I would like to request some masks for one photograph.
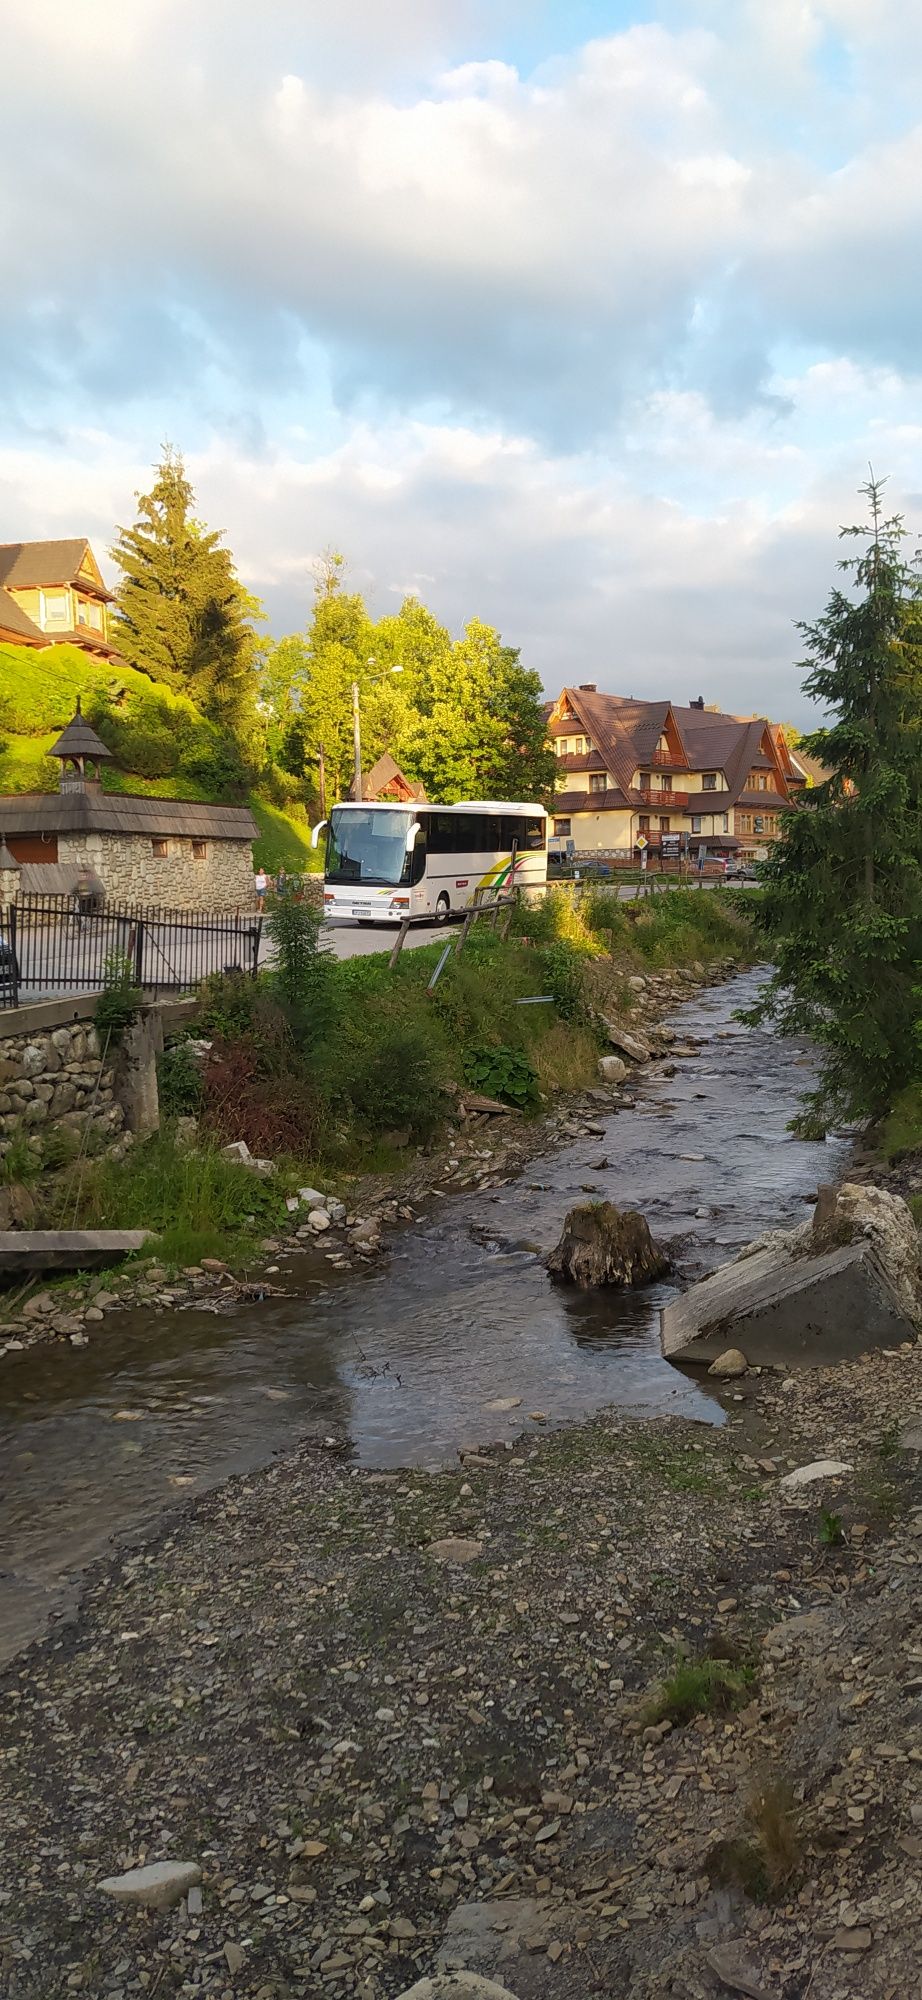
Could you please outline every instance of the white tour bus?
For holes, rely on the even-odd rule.
[[[314,843],[327,825],[324,895],[325,915],[367,923],[422,918],[442,922],[474,905],[478,889],[484,895],[503,893],[514,885],[531,901],[544,893],[546,882],[547,812],[541,805],[473,800],[448,807],[383,801],[344,803],[334,807],[329,821],[314,829]]]

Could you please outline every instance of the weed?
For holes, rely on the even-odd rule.
[[[127,1026],[139,1006],[142,996],[134,983],[132,962],[124,953],[114,952],[105,959],[103,988],[97,1000],[95,1022],[102,1046],[115,1046],[121,1039]]]
[[[922,1148],[922,1084],[912,1084],[898,1094],[880,1129],[879,1142],[885,1157],[891,1163]]]
[[[0,1161],[0,1184],[28,1183],[36,1179],[41,1171],[42,1161],[38,1150],[32,1147],[23,1127],[19,1125],[8,1134],[6,1151]]]
[[[766,1772],[757,1778],[747,1799],[747,1819],[753,1829],[769,1885],[773,1893],[781,1890],[793,1877],[803,1857],[802,1811],[798,1808],[791,1783],[784,1777],[774,1777]]]
[[[181,1041],[167,1048],[157,1062],[160,1110],[165,1117],[195,1114],[200,1110],[203,1091],[202,1078],[199,1064],[186,1043]]]
[[[572,1091],[584,1088],[596,1081],[598,1054],[596,1038],[590,1030],[577,1024],[554,1021],[553,1025],[544,1028],[530,1046],[529,1053],[540,1087],[546,1091],[557,1090]]]
[[[843,1522],[840,1516],[823,1507],[820,1513],[818,1528],[818,1539],[821,1545],[828,1548],[839,1546],[844,1542]]]
[[[79,1227],[149,1227],[160,1238],[159,1251],[165,1261],[181,1266],[199,1261],[202,1255],[244,1253],[257,1237],[282,1222],[285,1195],[276,1181],[262,1181],[207,1147],[191,1152],[178,1150],[168,1134],[158,1134],[117,1163],[104,1159],[89,1166],[80,1189]]]
[[[696,1660],[678,1659],[671,1675],[665,1679],[643,1710],[642,1721],[648,1725],[668,1720],[675,1724],[684,1724],[700,1714],[726,1714],[743,1705],[748,1698],[755,1679],[752,1668],[709,1657]]]
[[[504,1044],[492,1046],[476,1046],[465,1051],[463,1061],[465,1080],[478,1090],[523,1109],[535,1108],[538,1095],[537,1076],[525,1051]]]

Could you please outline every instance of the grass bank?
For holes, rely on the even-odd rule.
[[[0,1164],[0,1183],[24,1185],[41,1226],[145,1228],[155,1231],[157,1259],[179,1269],[215,1256],[240,1267],[290,1222],[285,1202],[303,1184],[347,1190],[360,1176],[397,1174],[441,1145],[465,1091],[499,1099],[530,1120],[562,1093],[594,1084],[605,1035],[599,1017],[627,1016],[638,997],[629,982],[635,974],[748,959],[751,934],[730,895],[681,890],[632,908],[602,889],[581,898],[554,889],[540,907],[516,911],[506,938],[482,923],[450,957],[433,991],[429,987],[444,941],[404,952],[392,970],[386,952],[339,962],[320,948],[320,914],[288,899],[271,911],[278,963],[257,981],[218,976],[203,985],[196,1021],[166,1049],[160,1064],[161,1133],[118,1158],[86,1157],[78,1135],[62,1128],[16,1134]],[[222,1158],[222,1147],[239,1139],[276,1166],[271,1178],[261,1179]]]

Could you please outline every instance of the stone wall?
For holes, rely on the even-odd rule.
[[[14,1137],[24,1134],[38,1151],[50,1123],[82,1131],[90,1122],[103,1140],[120,1132],[123,1124],[122,1108],[114,1099],[113,1057],[101,1058],[99,1034],[93,1024],[80,1022],[37,1033],[10,1036],[0,1040],[0,1158],[6,1154]]]
[[[102,881],[108,901],[150,904],[163,908],[216,911],[255,909],[254,874],[250,841],[206,838],[204,859],[193,858],[193,839],[170,835],[165,856],[155,855],[150,835],[89,832],[60,834],[57,853],[61,863],[88,866]]]

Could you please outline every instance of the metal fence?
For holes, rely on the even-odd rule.
[[[208,974],[233,971],[255,977],[258,965],[263,919],[246,913],[172,911],[154,907],[107,904],[100,908],[72,896],[24,894],[0,916],[0,1009],[66,993],[99,991],[125,968],[134,985],[149,995],[193,990]]]

